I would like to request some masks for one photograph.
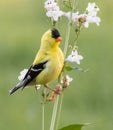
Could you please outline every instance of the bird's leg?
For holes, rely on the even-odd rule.
[[[47,99],[49,102],[56,100],[55,99],[56,94],[53,90],[52,93],[51,97]]]
[[[50,101],[48,102],[53,101],[55,100],[55,96],[56,94],[55,90],[51,88],[46,84],[43,86],[52,91],[52,93],[51,97],[46,100]]]
[[[53,89],[49,87],[47,86],[49,85],[44,85],[45,87],[52,91],[52,95],[51,96],[48,100],[49,101],[54,101],[55,99],[56,94],[60,95],[62,90],[62,86],[59,84],[57,84],[55,89]]]
[[[55,90],[51,88],[46,84],[44,86],[50,90],[54,92],[55,92]]]

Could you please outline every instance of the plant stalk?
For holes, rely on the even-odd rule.
[[[57,116],[55,124],[55,129],[53,130],[58,130],[58,127],[60,119],[61,111],[63,99],[64,94],[63,91],[59,98],[58,106],[56,107],[58,107],[57,110]]]
[[[66,58],[68,48],[69,40],[70,33],[71,27],[71,22],[72,12],[70,15],[70,19],[69,20],[67,29],[66,33],[65,42],[64,50],[63,53],[64,51],[64,55]]]
[[[60,119],[62,105],[64,93],[62,92],[63,93],[59,96],[58,94],[57,96],[54,104],[52,117],[51,121],[50,130],[58,130],[58,127]],[[67,53],[69,42],[70,33],[71,29],[72,20],[72,16],[73,8],[70,14],[70,18],[68,22],[68,25],[66,33],[65,41],[64,52],[63,50],[64,54],[64,56],[66,59]],[[59,83],[61,83],[61,74],[59,78]],[[75,0],[74,0],[73,4],[75,4]],[[73,7],[74,9],[74,6]],[[62,72],[63,74],[63,71]]]
[[[58,130],[58,126],[60,118],[61,111],[63,98],[63,91],[62,94],[59,96],[58,94],[57,96],[54,104],[52,117],[51,121],[50,130]],[[68,27],[66,33],[66,37],[64,49],[64,56],[66,57],[67,52],[68,48],[69,39],[71,27],[71,18],[70,19],[68,23]],[[59,82],[61,82],[61,78],[60,78]],[[70,16],[71,17],[72,13]]]
[[[42,103],[42,130],[46,129],[44,128],[45,124],[45,103]]]
[[[57,110],[57,114],[55,124],[55,129],[53,130],[58,130],[58,127],[60,119],[61,111],[63,99],[64,93],[62,90],[62,93],[59,98],[58,103]],[[70,33],[71,27],[71,18],[68,23],[68,27],[66,33],[66,37],[64,49],[64,55],[66,58],[68,48],[69,40]],[[71,15],[72,15],[72,14],[71,13]],[[71,17],[71,16],[70,15],[70,17]],[[61,81],[60,80],[60,82],[61,82]]]
[[[42,108],[42,130],[45,130],[45,106],[47,98],[47,91],[46,90],[48,89],[44,88],[42,94],[42,104],[41,102]]]
[[[54,105],[53,110],[51,121],[50,128],[50,130],[55,130],[54,127],[55,129],[55,125],[57,114],[58,105],[59,99],[59,95],[57,95]]]

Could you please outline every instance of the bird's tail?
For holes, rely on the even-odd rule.
[[[10,95],[14,93],[16,91],[21,88],[24,88],[25,83],[26,82],[22,81],[20,82],[13,88],[12,88],[9,92]]]

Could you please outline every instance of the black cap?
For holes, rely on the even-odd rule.
[[[56,38],[60,37],[60,34],[58,30],[54,28],[50,31],[52,31],[52,38],[58,39]]]

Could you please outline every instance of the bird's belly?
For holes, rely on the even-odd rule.
[[[51,81],[56,79],[59,75],[61,71],[62,67],[61,68],[60,64],[55,64],[57,65],[51,66],[53,67],[49,66],[48,67],[44,69],[45,70],[41,72],[36,78],[36,83],[39,84],[46,84]]]

